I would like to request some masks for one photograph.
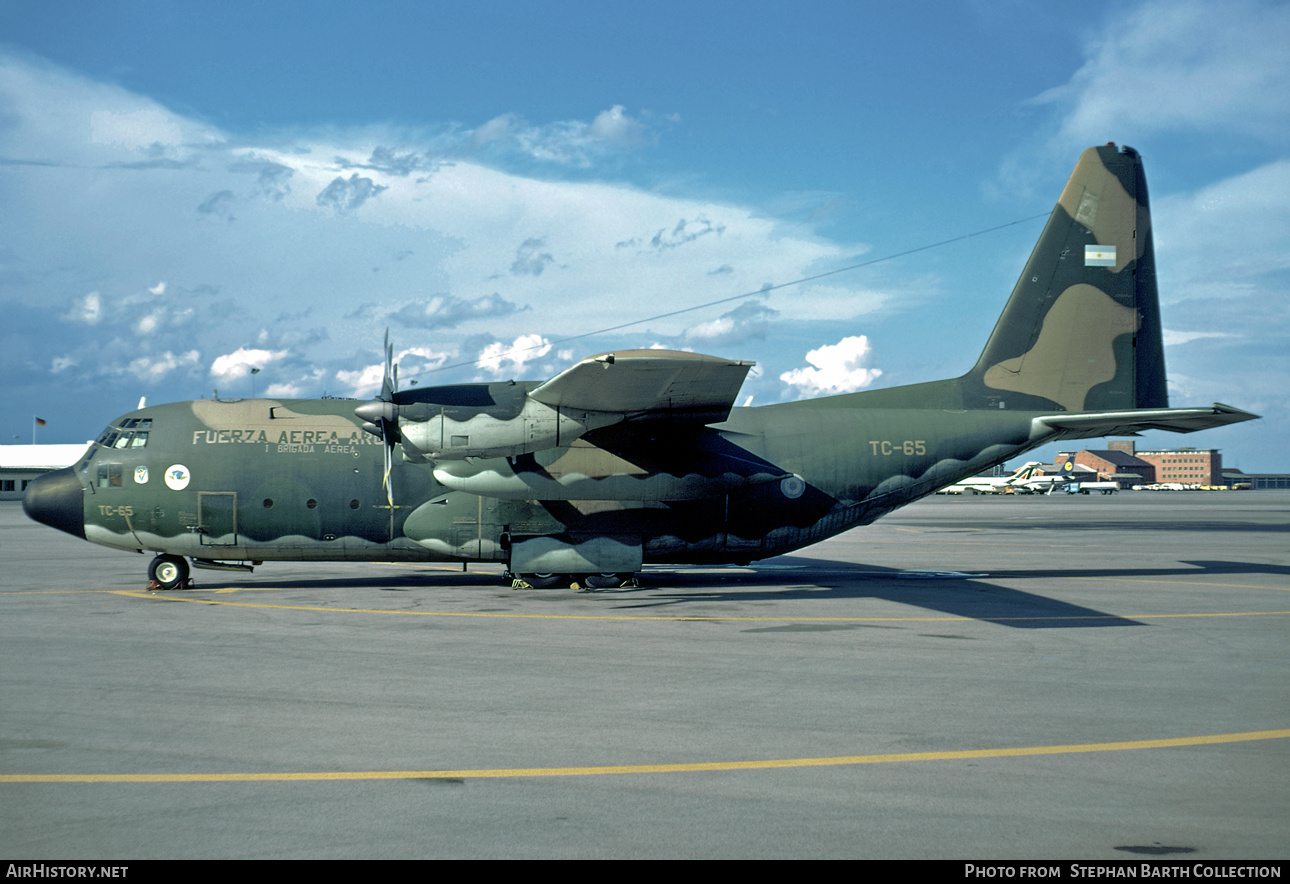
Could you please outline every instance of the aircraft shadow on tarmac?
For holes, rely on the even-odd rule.
[[[1126,579],[1214,578],[1263,573],[1290,579],[1290,567],[1234,561],[1187,561],[1167,568],[1085,568],[992,570],[989,574],[910,570],[795,556],[770,559],[748,568],[686,567],[651,569],[640,574],[640,588],[597,591],[618,610],[676,608],[698,604],[733,603],[751,606],[748,614],[756,616],[757,602],[807,600],[824,603],[869,598],[1022,629],[1080,628],[1147,625],[1137,620],[999,585],[1002,580]],[[449,586],[460,588],[498,588],[499,574],[495,571],[407,570],[397,575],[290,579],[255,581],[256,590],[324,590],[373,589],[390,592],[434,591]],[[202,580],[199,591],[247,586],[245,581]],[[569,590],[520,590],[526,596],[554,600]],[[827,610],[818,610],[817,616],[831,616]]]
[[[621,608],[653,608],[691,605],[695,603],[738,603],[751,605],[760,602],[802,599],[820,602],[870,598],[919,607],[950,616],[991,622],[1018,628],[1077,628],[1146,625],[1139,622],[1093,609],[998,585],[990,581],[1001,574],[988,575],[962,572],[905,570],[865,564],[850,564],[798,556],[768,560],[750,569],[714,574],[710,569],[691,573],[681,569],[659,573],[644,572],[650,588],[649,595]],[[1033,572],[1017,572],[1018,576],[1033,576]],[[817,615],[830,616],[823,609]]]
[[[974,519],[971,524],[974,531],[985,530],[1024,531],[1065,534],[1100,531],[1125,532],[1199,532],[1207,534],[1224,533],[1242,534],[1251,533],[1290,533],[1290,522],[1233,521],[1216,519],[1211,520],[1145,519],[1135,515],[1119,518],[1097,519],[1075,519],[1068,521],[1045,521],[1033,524],[1020,523],[1015,519],[992,520],[988,519]],[[965,530],[961,519],[922,518],[906,520],[905,525],[911,527],[961,531]]]
[[[708,571],[691,574],[679,570],[651,576],[652,594],[631,607],[671,606],[697,602],[745,602],[792,599],[828,600],[862,598],[882,599],[962,617],[1025,629],[1078,628],[1148,625],[1135,620],[1000,585],[993,581],[1096,579],[1108,580],[1207,579],[1256,574],[1290,579],[1290,567],[1239,561],[1200,560],[1180,562],[1177,566],[1153,568],[1087,568],[991,570],[989,574],[904,570],[795,556],[768,560],[758,567],[716,575]]]

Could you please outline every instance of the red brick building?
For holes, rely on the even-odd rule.
[[[1183,448],[1174,450],[1157,450],[1136,452],[1139,458],[1153,464],[1156,468],[1156,482],[1210,485],[1223,485],[1221,452],[1216,449],[1205,449]]]
[[[1201,449],[1189,448],[1135,451],[1135,443],[1131,440],[1117,440],[1107,443],[1110,450],[1125,453],[1154,467],[1154,478],[1145,484],[1157,483],[1161,484],[1170,483],[1212,485],[1223,485],[1221,452],[1216,449]]]
[[[1113,481],[1119,483],[1122,488],[1128,488],[1134,485],[1146,485],[1158,482],[1156,469],[1154,465],[1144,459],[1137,457],[1133,453],[1115,449],[1105,450],[1083,450],[1072,455],[1076,464],[1096,472],[1098,481]]]

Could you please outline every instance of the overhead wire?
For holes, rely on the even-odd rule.
[[[773,285],[768,284],[754,290],[592,331],[582,333],[526,347],[516,347],[491,357],[497,359],[548,347],[552,347],[589,337],[610,333],[646,323],[668,318],[803,284],[973,238],[1050,216],[1050,211],[898,252],[816,274]],[[420,375],[432,374],[457,368],[475,366],[482,363],[482,358],[424,370]]]

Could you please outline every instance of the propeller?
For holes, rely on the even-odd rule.
[[[394,400],[397,389],[398,366],[393,363],[393,349],[389,341],[389,331],[387,327],[384,342],[384,367],[382,387],[379,397],[355,407],[355,414],[364,421],[363,428],[382,439],[384,452],[383,477],[382,484],[387,496],[387,502],[392,511],[394,506],[391,478],[394,445],[399,441],[401,435],[398,427],[399,409]]]

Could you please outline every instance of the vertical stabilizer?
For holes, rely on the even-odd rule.
[[[1132,148],[1109,145],[1084,151],[975,367],[960,380],[965,407],[1017,410],[1054,410],[1076,412],[1168,407],[1165,370],[1147,188],[1140,157]]]

